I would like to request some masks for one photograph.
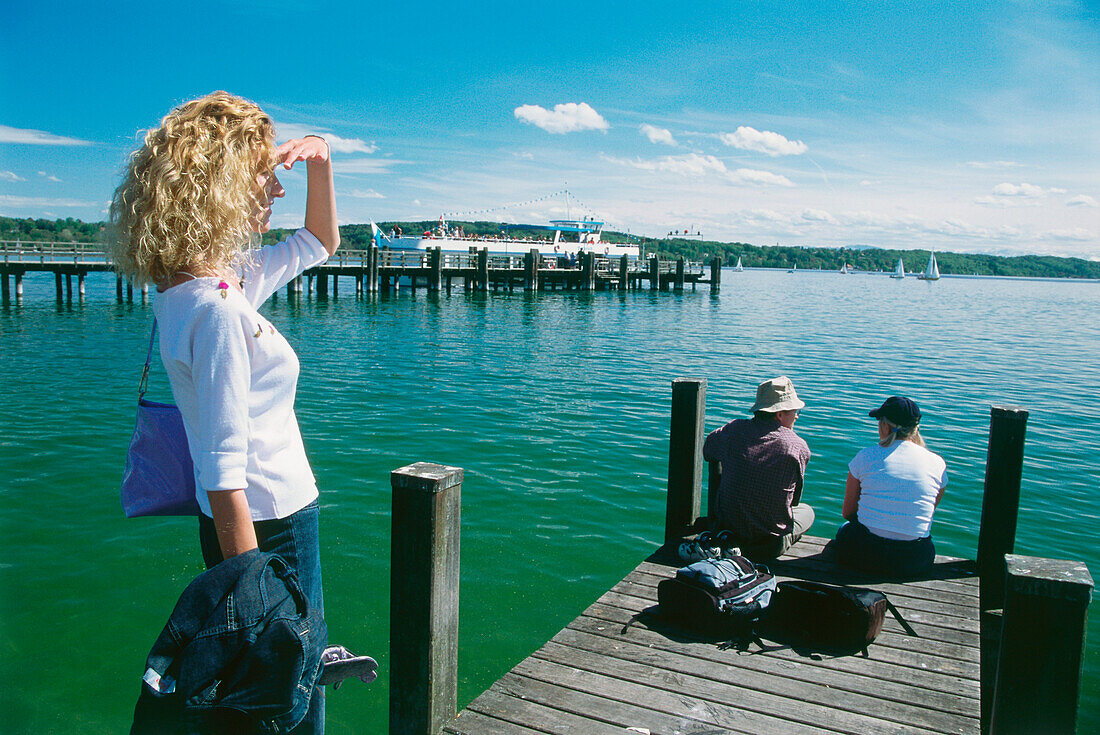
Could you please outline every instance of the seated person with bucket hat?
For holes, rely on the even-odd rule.
[[[916,403],[908,398],[894,395],[868,414],[878,420],[878,444],[861,450],[850,463],[842,514],[848,522],[839,529],[834,543],[839,563],[869,573],[896,576],[911,576],[927,571],[934,563],[935,551],[930,532],[933,514],[943,496],[947,480],[946,464],[941,457],[927,449],[918,429],[921,413]]]
[[[736,419],[710,434],[704,444],[703,453],[705,460],[722,462],[722,474],[715,507],[709,511],[712,529],[728,529],[743,555],[754,561],[777,557],[799,540],[814,521],[814,510],[801,502],[805,470],[810,454],[807,443],[793,431],[793,425],[805,403],[799,399],[789,378],[779,377],[759,384],[752,419]]]

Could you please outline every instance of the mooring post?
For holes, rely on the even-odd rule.
[[[123,299],[123,280],[121,275],[116,274],[116,298],[119,303],[121,303]]]
[[[992,406],[983,499],[977,554],[977,564],[980,577],[980,606],[982,610],[1003,608],[1005,576],[1004,555],[1013,552],[1016,532],[1028,411],[1015,407]]]
[[[83,300],[85,298],[86,292],[85,280],[86,274],[85,272],[80,272],[78,275],[78,295],[80,300]]]
[[[332,295],[334,298],[338,297],[338,279],[339,273],[338,271],[334,271],[331,276]]]
[[[24,274],[21,270],[14,273],[15,287],[15,295],[17,302],[21,301],[24,293],[23,288],[23,276]]]
[[[676,262],[676,266],[674,286],[675,291],[679,292],[683,291],[685,280],[685,260],[683,256],[679,256]]]
[[[391,560],[389,732],[393,735],[438,735],[444,723],[455,716],[457,705],[457,657],[459,598],[460,506],[463,469],[421,462],[391,472],[392,503]]]
[[[370,293],[376,293],[379,289],[379,249],[377,245],[371,245],[369,255],[366,292]]]
[[[699,517],[701,496],[702,450],[707,378],[678,378],[672,381],[672,397],[669,452],[668,487],[664,543],[672,543],[688,533]]]
[[[627,255],[625,253],[620,257],[618,285],[620,291],[625,291],[628,287],[628,276],[629,260]]]
[[[536,249],[532,248],[526,255],[526,262],[527,274],[525,286],[528,290],[539,290],[539,281],[538,270],[540,262],[540,252]]]
[[[659,290],[660,286],[660,267],[658,257],[655,255],[650,258],[649,264],[650,280],[650,286],[651,290]]]
[[[988,734],[1000,647],[1003,615],[1005,580],[1005,555],[1013,552],[1017,522],[1025,437],[1028,412],[1020,408],[993,406],[990,411],[990,425],[983,499],[977,555],[977,567],[979,574],[980,676],[980,710],[982,731]]]
[[[477,258],[477,278],[479,291],[487,292],[489,289],[488,264],[488,248],[484,247],[478,251]]]
[[[710,270],[710,281],[712,293],[720,290],[721,276],[721,257],[715,257],[711,259]]]
[[[1031,557],[1010,554],[1005,556],[1006,576],[1003,624],[989,732],[993,735],[1076,732],[1078,702],[1086,631],[1087,609],[1092,597],[1093,581],[1084,563]]]
[[[63,300],[63,286],[62,275],[59,271],[55,271],[55,282],[56,300],[60,302]],[[132,285],[128,291],[128,295],[132,297]]]
[[[318,299],[327,299],[329,292],[328,274],[321,270],[318,270],[316,274],[316,294]]]
[[[429,275],[428,286],[428,290],[433,292],[441,290],[442,284],[442,251],[441,246],[437,246],[429,250],[428,255]]]
[[[9,276],[6,270],[0,276],[0,299],[6,303],[10,300],[10,291]],[[19,284],[18,277],[17,278],[17,285]]]

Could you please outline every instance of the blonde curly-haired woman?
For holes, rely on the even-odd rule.
[[[280,287],[333,254],[340,243],[329,147],[321,137],[308,136],[275,146],[273,122],[256,104],[221,91],[182,104],[145,135],[144,145],[132,155],[123,183],[116,190],[111,208],[113,258],[118,270],[139,282],[156,284],[153,310],[160,333],[160,353],[182,416],[195,469],[201,545],[206,566],[255,548],[280,554],[297,571],[304,593],[319,610],[323,610],[318,532],[318,489],[305,453],[293,407],[300,365],[290,344],[256,309]],[[307,172],[305,226],[283,242],[256,250],[249,247],[269,228],[273,202],[285,194],[276,172],[304,161]],[[324,698],[318,686],[305,719],[294,732],[324,732]]]

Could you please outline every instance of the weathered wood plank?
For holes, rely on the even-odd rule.
[[[908,704],[917,708],[977,718],[976,684],[953,692],[926,691],[908,680],[882,680],[861,671],[848,671],[820,666],[810,658],[769,656],[765,654],[739,654],[731,650],[722,650],[717,646],[684,639],[678,640],[644,628],[632,627],[626,640],[617,633],[622,627],[582,618],[572,623],[551,640],[558,644],[614,651],[617,657],[633,646],[644,646],[654,651],[658,658],[669,652],[744,670],[749,677],[754,672],[771,674],[812,685],[825,687],[855,694],[867,694],[882,701]],[[972,690],[967,697],[966,689]]]
[[[836,696],[827,703],[813,701],[805,696],[806,685],[763,673],[747,677],[744,670],[667,652],[655,657],[651,649],[631,644],[616,648],[616,656],[597,653],[588,647],[572,647],[550,642],[527,660],[538,659],[574,669],[632,682],[645,687],[648,704],[652,691],[678,697],[682,695],[756,713],[772,719],[778,712],[785,719],[816,728],[825,723],[831,730],[852,734],[899,732],[927,734],[935,731],[868,716],[851,707],[839,708]],[[869,697],[863,697],[865,710],[878,709],[882,702]],[[762,719],[760,732],[770,732],[775,727]]]
[[[503,720],[468,709],[462,711],[459,715],[444,726],[442,731],[450,735],[543,735],[554,730],[538,730]]]
[[[494,719],[521,725],[547,733],[606,735],[623,735],[623,727],[572,713],[555,706],[550,706],[518,696],[509,692],[498,682],[474,701],[448,724],[453,727],[462,723],[465,712],[472,712]],[[466,725],[464,732],[481,735],[482,731]]]

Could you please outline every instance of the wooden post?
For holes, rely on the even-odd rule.
[[[659,261],[656,255],[655,255],[650,258],[649,266],[650,278],[650,286],[651,290],[659,290],[660,286],[660,270]]]
[[[393,735],[437,735],[445,722],[454,717],[457,706],[457,657],[459,598],[459,542],[462,469],[427,463],[416,463],[391,472],[392,504],[390,638],[390,687],[389,732]]]
[[[991,412],[987,460],[977,555],[977,565],[980,576],[980,609],[985,610],[1003,608],[1004,592],[1004,555],[1013,552],[1016,531],[1026,428],[1029,412],[1021,408],[993,406]]]
[[[702,451],[707,379],[703,378],[678,378],[672,381],[672,397],[665,535],[664,539],[666,544],[673,542],[684,536],[698,519],[700,510]]]
[[[80,300],[84,299],[86,293],[86,289],[85,284],[86,273],[80,272],[78,275],[78,295]]]
[[[525,290],[529,291],[533,291],[537,290],[539,286],[538,277],[538,270],[540,255],[538,249],[531,249],[525,254],[524,261],[524,267],[525,271],[524,286]]]
[[[596,286],[596,273],[595,260],[596,256],[594,252],[587,255],[588,261],[588,265],[586,279],[586,290],[595,290]]]
[[[123,281],[121,275],[116,274],[116,298],[119,303],[121,303],[123,299]]]
[[[338,278],[339,274],[338,271],[334,271],[331,277],[332,295],[334,298],[338,297]]]
[[[63,301],[63,289],[62,274],[59,272],[55,272],[55,288],[57,301]],[[132,299],[132,284],[129,284],[127,294],[128,298]]]
[[[10,299],[10,291],[9,274],[5,270],[0,276],[0,299],[6,304]]]
[[[710,276],[711,292],[717,292],[720,290],[721,278],[721,257],[715,257],[711,260],[710,269]]]
[[[23,278],[24,272],[19,271],[14,274],[15,286],[15,295],[17,302],[21,301],[24,295],[23,284]]]
[[[318,270],[316,274],[316,294],[318,299],[323,299],[327,298],[329,294],[328,283],[328,274],[321,270]]]
[[[684,278],[685,265],[685,261],[683,256],[679,256],[676,262],[676,266],[674,286],[674,290],[678,292],[683,292],[685,277]]]
[[[618,287],[622,292],[628,289],[628,278],[629,260],[627,255],[623,254],[620,259],[620,263],[618,283]]]
[[[442,253],[441,246],[437,246],[428,250],[428,263],[429,269],[428,290],[434,292],[439,291],[442,286]]]
[[[488,263],[488,250],[486,246],[477,253],[477,276],[478,288],[483,292],[487,292],[489,288]]]
[[[65,287],[66,297],[69,301],[72,299],[73,292],[72,285],[72,274],[65,274]]]
[[[1086,629],[1087,609],[1092,597],[1093,581],[1084,563],[1028,557],[1010,554],[1005,556],[1006,576],[1003,626],[989,731],[993,735],[1076,732],[1078,704]]]

